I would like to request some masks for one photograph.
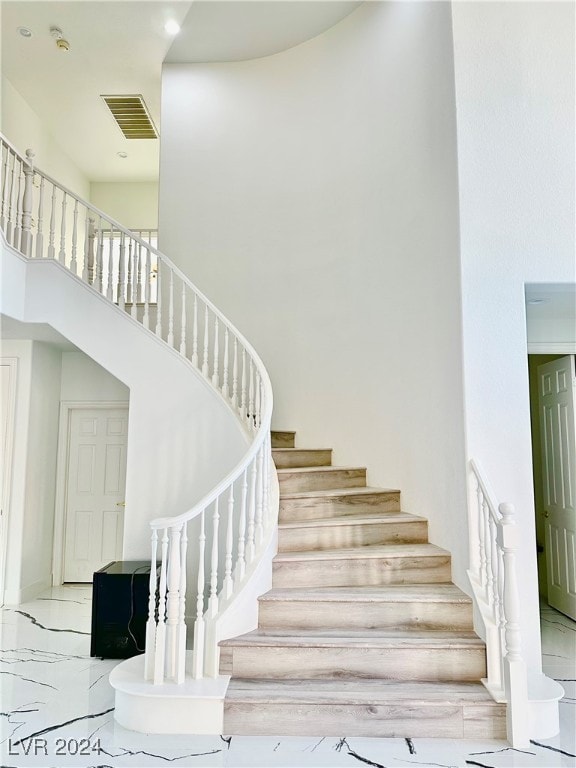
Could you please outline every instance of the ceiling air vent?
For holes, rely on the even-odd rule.
[[[158,139],[158,134],[152,122],[149,112],[141,95],[102,95],[102,96],[126,139]]]

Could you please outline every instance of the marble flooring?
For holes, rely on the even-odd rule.
[[[89,658],[91,587],[67,586],[53,589],[32,602],[0,610],[0,768],[64,768],[68,766],[95,768],[174,766],[249,768],[271,767],[294,768],[338,768],[342,766],[373,766],[377,768],[409,768],[416,765],[438,768],[476,766],[490,768],[543,768],[576,765],[576,624],[547,606],[541,610],[544,672],[561,682],[567,694],[560,703],[561,733],[554,738],[531,744],[529,750],[513,750],[503,741],[460,741],[441,739],[385,739],[316,737],[308,738],[152,736],[133,733],[118,726],[113,719],[114,695],[108,683],[108,673],[117,662]]]

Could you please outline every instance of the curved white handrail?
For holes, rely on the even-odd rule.
[[[237,417],[251,439],[245,455],[216,486],[188,510],[180,514],[153,520],[149,610],[146,640],[146,677],[159,684],[167,678],[183,683],[185,673],[187,572],[191,564],[197,571],[195,588],[194,677],[217,674],[218,648],[208,647],[210,623],[218,618],[220,602],[228,603],[242,587],[248,572],[266,548],[276,524],[275,510],[269,509],[272,460],[270,437],[273,396],[269,375],[254,348],[211,301],[185,275],[172,261],[147,241],[33,166],[33,152],[27,150],[25,159],[4,137],[0,137],[1,200],[0,225],[8,243],[28,258],[55,259],[180,354],[197,373],[203,375]],[[196,562],[188,564],[188,522],[200,517],[200,531],[197,547],[191,547]],[[208,541],[212,552],[205,552]]]

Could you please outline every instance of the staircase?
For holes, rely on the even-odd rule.
[[[472,630],[472,601],[450,581],[450,554],[428,542],[426,519],[400,511],[400,491],[366,487],[366,469],[332,466],[330,449],[295,449],[293,432],[277,432],[272,435],[273,456],[280,484],[279,552],[273,563],[273,588],[259,599],[259,629],[220,643],[220,673],[232,675],[224,703],[224,732],[228,734],[401,737],[506,738],[506,706],[493,700],[480,681],[486,674],[486,647]]]

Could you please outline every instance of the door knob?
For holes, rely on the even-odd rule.
[[[548,519],[550,514],[548,510],[545,510],[544,513],[544,517]]]
[[[120,502],[117,502],[115,506],[124,507],[126,506],[126,502],[124,501]]]

